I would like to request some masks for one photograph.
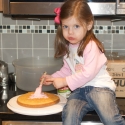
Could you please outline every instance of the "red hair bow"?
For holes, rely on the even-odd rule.
[[[55,8],[54,11],[56,15],[55,19],[54,20],[55,23],[60,24],[60,15],[61,9],[59,8]]]

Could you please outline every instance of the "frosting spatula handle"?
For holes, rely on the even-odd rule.
[[[44,79],[43,77],[40,83],[40,85],[42,85],[44,80]],[[46,75],[47,73],[48,72],[44,72],[43,75]]]

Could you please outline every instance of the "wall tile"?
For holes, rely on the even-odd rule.
[[[13,65],[12,64],[8,64],[8,71],[9,73],[14,72],[15,72],[15,69]]]
[[[48,34],[34,34],[33,37],[33,48],[48,48]]]
[[[33,57],[32,56],[32,49],[18,49],[18,58]]]
[[[120,35],[116,34],[114,35],[113,36],[113,49],[125,49],[125,34],[121,35],[123,34],[118,34]]]
[[[2,38],[2,36],[1,38],[2,34],[0,34],[0,47],[1,49]]]
[[[125,27],[125,20],[119,20],[121,21],[117,21],[113,22],[113,25],[124,25]]]
[[[34,25],[48,25],[48,20],[44,19],[45,20],[35,21],[34,19],[33,24]]]
[[[1,50],[1,46],[2,36],[1,38],[2,35],[0,33],[0,60],[2,60]]]
[[[110,59],[112,58],[112,50],[111,49],[109,50],[105,50],[105,54],[109,60]]]
[[[55,25],[54,18],[51,20],[49,20],[49,25]]]
[[[3,60],[1,53],[1,48],[0,51],[0,60]]]
[[[2,34],[2,48],[17,48],[17,45],[16,34]]]
[[[33,57],[48,57],[48,49],[33,49]]]
[[[18,48],[32,48],[32,34],[18,34]]]
[[[124,56],[125,58],[125,50],[112,50],[112,52],[114,52],[118,53],[118,55],[119,57]]]
[[[55,35],[57,34],[49,34],[49,48],[54,48]]]
[[[105,49],[111,49],[112,47],[112,35],[108,34],[97,34],[97,38],[103,43]]]
[[[49,49],[49,57],[54,57],[55,52],[54,49]]]
[[[10,17],[2,16],[2,25],[9,25],[7,24],[12,25],[16,25],[16,20],[11,19]]]
[[[0,59],[7,62],[9,66],[9,72],[15,71],[14,70],[14,66],[13,68],[12,62],[14,59],[28,57],[34,56],[45,57],[45,56],[50,57],[54,57],[54,43],[57,27],[54,22],[54,18],[48,18],[39,20],[41,21],[31,20],[16,20],[12,19],[9,17],[3,16],[0,12]],[[125,28],[125,21],[123,20],[115,22],[111,22],[111,20],[109,19],[96,19],[95,17],[94,27],[93,31],[97,37],[104,45],[106,52],[107,56],[108,55],[112,53],[117,53],[120,55],[125,55]]]
[[[32,25],[32,20],[17,20],[17,25]]]
[[[12,63],[13,60],[17,59],[17,49],[3,49],[3,60],[8,63]]]
[[[4,60],[2,59],[1,48],[0,49],[0,60]]]
[[[110,19],[98,19],[97,21],[97,25],[112,25],[112,23]]]

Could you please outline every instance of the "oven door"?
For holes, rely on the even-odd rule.
[[[116,14],[124,15],[125,13],[125,0],[117,0],[116,7],[117,7],[116,12]]]
[[[117,0],[87,0],[88,3],[91,9],[93,14],[96,16],[96,15],[98,16],[102,15],[100,16],[107,15],[115,15],[116,1]]]
[[[59,7],[63,4],[64,0],[3,0],[3,14],[8,15],[55,15],[54,10],[53,12],[54,8]],[[93,14],[98,16],[103,15],[115,15],[116,0],[87,0],[88,3]]]

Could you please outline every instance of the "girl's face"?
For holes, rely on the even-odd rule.
[[[80,22],[73,16],[66,19],[63,19],[62,22],[62,32],[64,37],[68,42],[69,40],[69,43],[73,44],[77,44],[81,42],[85,36],[87,32],[87,31],[91,29],[90,26],[86,25],[88,24],[82,24],[84,25],[80,24]]]

